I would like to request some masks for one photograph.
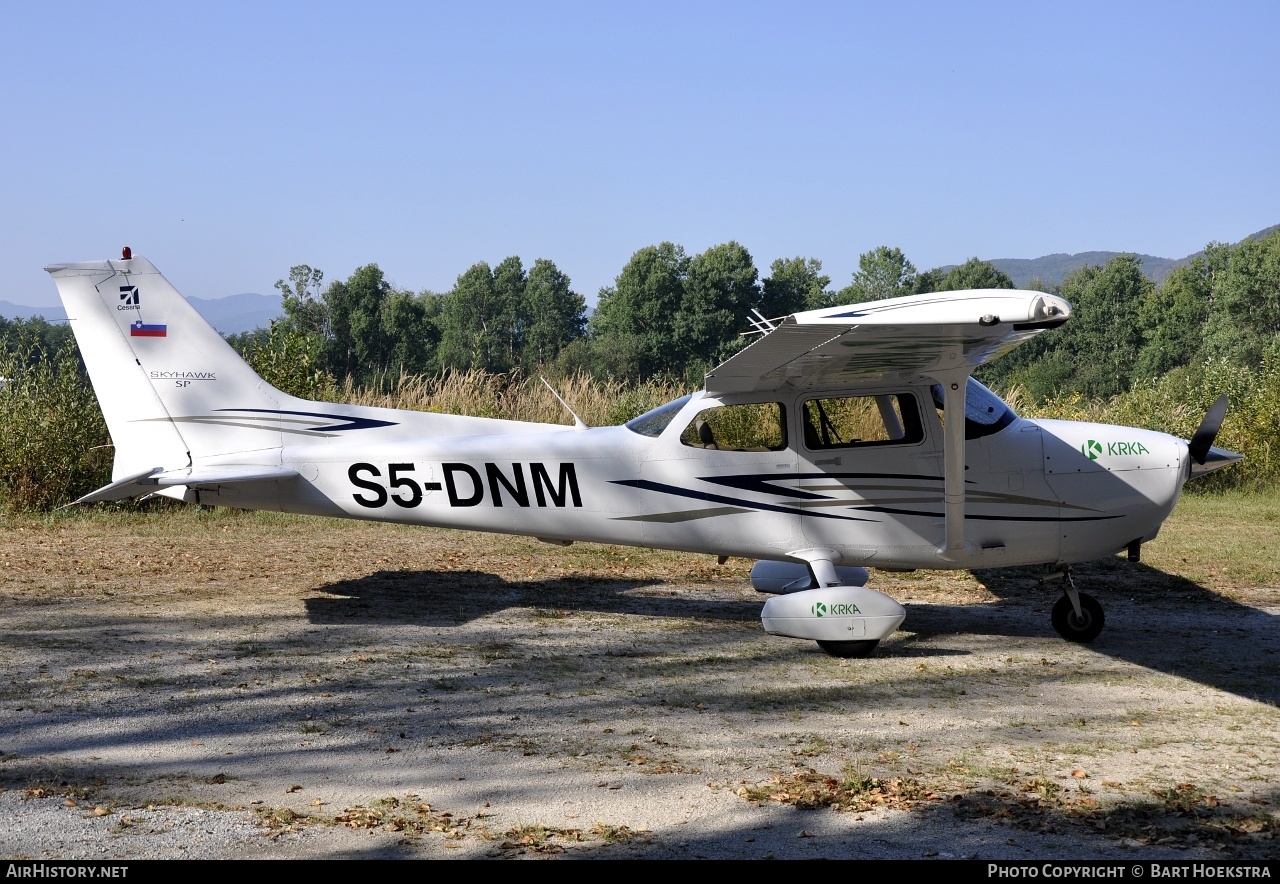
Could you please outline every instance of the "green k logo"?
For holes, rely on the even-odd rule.
[[[821,602],[816,602],[811,608],[811,612],[815,617],[822,618],[827,611],[827,606]]]
[[[1097,459],[1102,453],[1102,445],[1098,441],[1090,439],[1082,445],[1081,451],[1085,455],[1092,461]]]

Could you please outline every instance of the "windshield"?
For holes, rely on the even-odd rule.
[[[633,419],[625,424],[627,428],[639,434],[652,437],[657,437],[661,434],[690,399],[693,394],[688,394],[649,411]]]
[[[975,379],[970,378],[966,389],[965,406],[965,439],[975,439],[998,432],[1013,422],[1017,417],[1010,407],[994,393]],[[934,403],[939,412],[943,411],[943,392],[940,385],[936,384],[931,387]]]

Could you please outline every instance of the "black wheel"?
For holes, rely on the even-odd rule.
[[[1092,642],[1103,629],[1105,620],[1102,607],[1096,599],[1084,593],[1078,593],[1082,615],[1077,617],[1070,599],[1065,595],[1058,600],[1053,607],[1051,615],[1051,623],[1060,636],[1069,641],[1083,643]]]
[[[871,656],[878,644],[879,640],[847,641],[830,641],[818,640],[817,644],[829,655],[840,658],[863,658]]]

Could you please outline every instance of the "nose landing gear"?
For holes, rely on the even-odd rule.
[[[1063,584],[1063,596],[1054,604],[1051,614],[1051,623],[1056,632],[1065,640],[1081,643],[1090,643],[1102,632],[1105,622],[1102,605],[1092,596],[1077,591],[1072,580],[1070,569],[1066,569],[1047,576],[1041,583],[1047,583],[1060,579]]]

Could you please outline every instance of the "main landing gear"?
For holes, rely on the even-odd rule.
[[[1056,632],[1065,640],[1081,643],[1091,643],[1102,631],[1105,621],[1101,604],[1091,596],[1077,591],[1072,580],[1070,568],[1066,568],[1044,578],[1042,584],[1061,579],[1064,595],[1054,604],[1051,614],[1051,622]]]

